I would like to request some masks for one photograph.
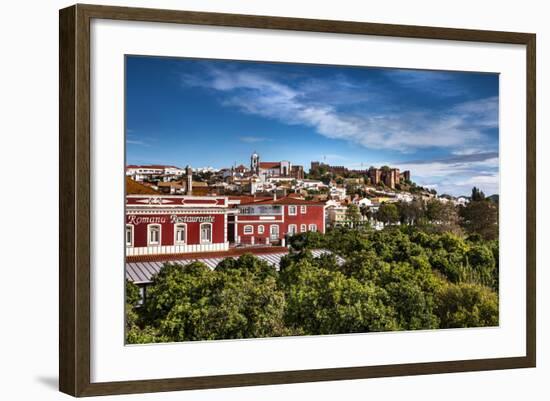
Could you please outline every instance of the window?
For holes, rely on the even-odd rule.
[[[306,224],[301,224],[300,229],[300,230],[302,233],[307,231],[307,229]]]
[[[301,214],[306,214],[307,212],[307,207],[306,205],[302,205],[301,204],[300,209]]]
[[[127,248],[128,247],[132,247],[133,245],[133,225],[126,225],[125,240]]]
[[[279,226],[277,225],[271,225],[270,228],[270,236],[272,240],[274,240],[278,239],[279,235]]]
[[[316,232],[317,231],[317,227],[316,224],[310,224],[309,226],[309,230],[313,232]]]
[[[291,215],[297,215],[297,206],[289,206],[288,209],[288,214]]]
[[[258,234],[263,234],[265,229],[264,225],[259,225],[258,228]]]
[[[175,239],[174,243],[177,244],[185,244],[186,242],[186,225],[184,224],[176,224],[175,227]]]
[[[294,224],[292,224],[288,226],[288,234],[291,235],[295,235],[297,231],[297,226]]]
[[[212,241],[212,225],[209,223],[202,223],[200,227],[200,234],[201,244],[210,244]]]
[[[254,233],[254,229],[252,225],[245,225],[244,228],[244,234],[246,235],[250,235]]]
[[[160,245],[161,241],[161,229],[160,225],[150,225],[148,228],[148,244],[151,245]]]

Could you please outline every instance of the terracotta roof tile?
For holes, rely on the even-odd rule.
[[[131,178],[127,176],[126,179],[126,195],[157,195],[160,193],[153,189],[148,186],[141,183],[135,181]]]
[[[280,167],[280,162],[260,162],[259,165],[260,168],[264,168],[267,169]]]

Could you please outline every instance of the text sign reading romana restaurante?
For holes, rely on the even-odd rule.
[[[176,215],[164,216],[145,216],[129,215],[128,218],[128,223],[135,225],[144,224],[163,224],[168,222],[172,224],[181,223],[213,223],[215,219],[215,216],[180,216]]]

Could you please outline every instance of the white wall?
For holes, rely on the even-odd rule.
[[[0,200],[3,228],[0,233],[2,247],[0,300],[2,313],[0,336],[0,367],[3,375],[0,393],[3,399],[31,399],[50,400],[67,398],[56,391],[57,383],[57,180],[58,9],[72,3],[60,0],[36,1],[4,2],[1,29],[2,49],[0,92],[2,103],[1,124],[0,171],[10,171],[17,165],[19,173],[3,177],[6,185],[18,178],[33,180],[32,195],[4,185]],[[550,169],[550,158],[541,156],[549,147],[550,120],[544,111],[550,107],[547,72],[550,68],[550,27],[543,1],[527,0],[519,2],[465,0],[449,2],[420,0],[383,1],[330,1],[242,0],[238,1],[190,0],[126,1],[99,1],[95,3],[135,6],[379,22],[533,32],[538,34],[538,130],[539,174]],[[542,200],[550,197],[548,186],[542,181],[539,186],[538,329],[538,365],[536,369],[304,384],[118,397],[106,397],[101,399],[180,400],[250,400],[315,399],[319,400],[352,399],[464,400],[468,399],[543,400],[548,398],[549,389],[546,381],[550,374],[550,351],[544,338],[550,321],[547,311],[550,299],[543,286],[548,278],[544,268],[550,260],[544,253],[546,239],[542,227],[548,225],[548,209],[542,209]],[[40,223],[40,237],[30,238],[28,227]],[[38,175],[35,166],[41,166]]]

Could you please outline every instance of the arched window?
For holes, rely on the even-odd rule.
[[[151,224],[153,225],[148,225],[148,245],[154,246],[162,244],[161,243],[161,226],[156,224]]]
[[[297,226],[294,224],[290,224],[288,227],[288,234],[291,235],[295,235],[297,231]]]
[[[306,224],[302,224],[301,223],[300,230],[302,233],[307,231],[307,227]]]
[[[200,236],[201,244],[208,244],[212,243],[212,224],[208,223],[201,223],[200,228]]]
[[[317,225],[315,224],[310,224],[309,226],[309,230],[313,232],[316,232],[317,230]]]
[[[244,231],[243,231],[245,235],[250,235],[254,233],[254,229],[252,225],[245,225],[244,227]]]
[[[271,225],[270,228],[270,237],[272,240],[276,240],[279,239],[279,226],[277,225]]]
[[[264,234],[265,229],[264,225],[259,225],[258,228],[258,234]]]
[[[186,228],[186,224],[183,224],[179,223],[181,224],[176,224],[174,227],[174,236],[175,234],[174,243],[177,244],[185,244],[186,242],[187,231]]]

